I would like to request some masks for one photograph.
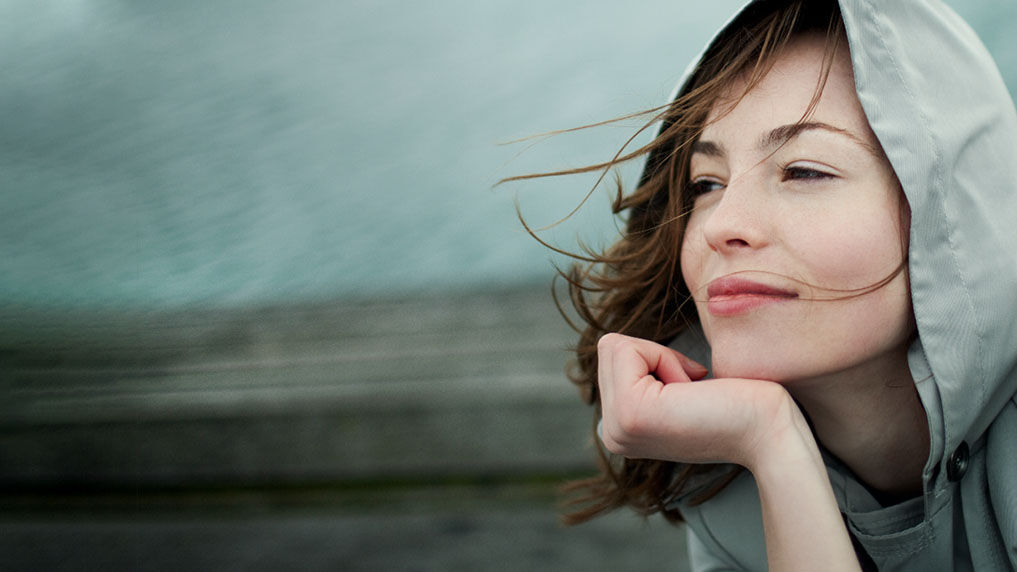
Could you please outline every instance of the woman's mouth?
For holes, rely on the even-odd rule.
[[[798,297],[798,293],[731,275],[727,275],[711,282],[707,288],[708,301],[707,308],[711,315],[718,316],[732,316],[747,313],[762,306],[794,299]]]

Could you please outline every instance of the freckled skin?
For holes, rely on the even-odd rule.
[[[823,126],[804,130],[781,145],[764,144],[768,135],[799,122],[813,96],[823,56],[823,38],[805,38],[775,64],[771,72],[732,109],[722,101],[715,108],[699,142],[707,142],[712,152],[693,154],[690,177],[698,196],[688,222],[681,255],[682,273],[696,301],[703,327],[712,349],[714,374],[720,377],[742,377],[778,381],[792,388],[835,379],[856,371],[897,371],[906,357],[905,343],[913,329],[906,272],[899,272],[888,284],[865,295],[845,298],[849,290],[875,285],[895,272],[903,258],[899,184],[858,103],[846,49],[838,54],[816,109],[805,121]],[[762,306],[737,315],[717,316],[709,312],[706,289],[710,282],[731,274],[796,292],[798,299]],[[742,92],[742,84],[730,87],[727,102]]]

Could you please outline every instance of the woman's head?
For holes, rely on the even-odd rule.
[[[864,366],[900,371],[912,327],[902,241],[907,232],[901,221],[902,192],[892,168],[867,121],[855,91],[850,59],[843,38],[831,56],[826,36],[805,32],[794,37],[769,64],[766,74],[754,81],[747,73],[729,84],[713,105],[701,133],[691,145],[687,181],[677,183],[684,204],[689,204],[681,252],[681,269],[711,348],[714,374],[725,377],[750,377],[791,383]]]

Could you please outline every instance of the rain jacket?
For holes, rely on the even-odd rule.
[[[860,102],[902,185],[911,209],[909,271],[918,335],[909,350],[909,365],[929,421],[931,451],[923,472],[924,495],[892,506],[883,506],[833,458],[826,463],[834,491],[864,565],[882,570],[1017,570],[1017,288],[1017,111],[994,62],[972,30],[954,12],[936,0],[840,0]],[[750,474],[746,472],[704,505],[691,506],[680,499],[677,505],[688,522],[693,570],[766,570],[766,556],[758,494]],[[695,358],[707,358],[693,341],[694,335],[683,335],[671,346]]]

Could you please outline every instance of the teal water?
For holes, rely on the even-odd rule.
[[[514,199],[532,223],[545,226],[568,214],[590,186],[591,178],[575,178],[491,189],[499,177],[605,159],[630,134],[632,125],[502,147],[498,142],[608,118],[661,103],[689,60],[741,1],[723,0],[708,3],[651,0],[629,8],[621,3],[484,1],[436,0],[431,2],[290,0],[189,0],[162,2],[4,0],[0,5],[0,297],[9,306],[76,307],[230,306],[392,293],[483,287],[546,279],[554,258],[520,229]],[[967,2],[954,2],[995,54],[1013,93],[1017,91],[1017,46],[1010,40],[1017,17],[1017,3]],[[545,233],[547,239],[569,247],[580,229],[590,243],[608,241],[614,230],[600,195],[578,217]]]

